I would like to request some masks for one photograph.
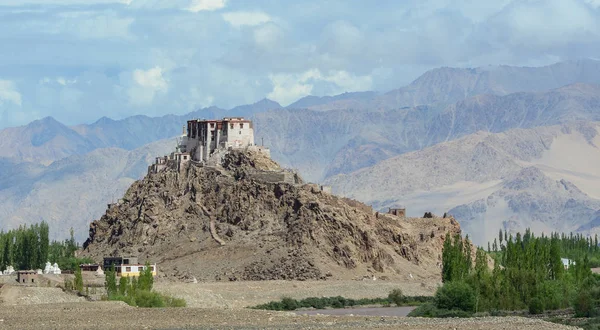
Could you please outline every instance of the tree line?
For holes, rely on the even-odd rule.
[[[464,240],[460,235],[452,237],[448,234],[445,238],[442,255],[442,276],[443,286],[437,290],[433,304],[421,307],[411,315],[417,316],[465,316],[470,313],[483,312],[527,310],[532,313],[574,307],[578,313],[588,314],[597,307],[600,300],[600,290],[595,298],[594,288],[598,288],[599,278],[592,274],[590,258],[598,253],[597,240],[577,235],[566,235],[553,233],[549,236],[536,236],[528,229],[523,235],[519,232],[515,235],[500,232],[499,239],[495,241],[489,253],[480,248],[475,250],[475,258],[472,258],[472,247],[467,236]],[[566,267],[560,258],[569,256],[571,261]],[[581,312],[583,308],[588,312]]]
[[[80,247],[74,237],[74,232],[72,228],[70,230],[70,238],[63,241],[49,241],[49,225],[45,222],[21,227],[6,232],[0,231],[0,271],[6,270],[8,266],[13,266],[15,270],[44,269],[46,262],[57,263],[62,270],[75,270],[80,263],[92,262],[87,258],[75,258],[76,252]]]

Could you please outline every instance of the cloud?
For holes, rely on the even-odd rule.
[[[283,42],[285,35],[284,31],[278,26],[274,24],[268,23],[270,24],[265,24],[254,29],[253,34],[253,38],[255,45],[261,48],[272,49],[278,46]]]
[[[537,50],[567,47],[576,43],[586,43],[600,37],[600,20],[599,13],[591,8],[592,1],[588,4],[579,0],[538,0],[536,1],[523,1],[513,2],[488,21],[483,32],[479,37],[487,36],[500,47],[508,47],[516,49],[519,47],[532,48]]]
[[[158,67],[147,70],[134,70],[132,74],[133,84],[129,89],[128,93],[130,104],[137,106],[146,106],[152,104],[156,94],[166,92],[168,88],[168,81],[163,76],[162,68]]]
[[[338,71],[332,71],[327,74],[322,74],[319,69],[312,69],[299,74],[272,74],[268,76],[273,86],[273,90],[268,95],[269,98],[286,105],[291,103],[302,97],[312,94],[323,94],[327,95],[332,94],[339,94],[345,92],[349,92],[370,90],[373,82],[371,76],[356,76],[348,72],[342,70]],[[313,93],[316,87],[321,89],[321,93]]]
[[[272,21],[271,17],[267,14],[263,12],[259,11],[239,11],[235,12],[230,12],[222,14],[223,19],[227,22],[233,26],[237,28],[244,26],[256,26]]]
[[[253,102],[267,96],[286,104],[308,94],[328,95],[357,90],[373,89],[384,92],[405,85],[427,70],[442,66],[472,67],[502,64],[536,66],[563,60],[596,57],[600,54],[600,0],[433,0],[377,1],[377,7],[368,2],[335,0],[270,1],[176,0],[0,0],[0,42],[6,51],[0,51],[0,75],[10,86],[3,82],[0,127],[25,124],[29,119],[51,115],[68,124],[91,122],[102,116],[120,118],[136,114],[161,115],[167,112],[185,113],[200,107],[214,105],[226,108]]]
[[[223,0],[192,0],[192,1],[187,9],[188,11],[196,13],[202,11],[214,11],[225,7],[227,1]]]
[[[0,105],[2,105],[6,102],[10,102],[18,106],[22,106],[22,98],[21,94],[17,90],[16,86],[13,81],[5,80],[0,80]]]

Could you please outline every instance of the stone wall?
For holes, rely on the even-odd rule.
[[[295,173],[291,171],[255,171],[248,173],[248,177],[255,180],[264,182],[277,183],[282,183],[295,184],[299,183]]]

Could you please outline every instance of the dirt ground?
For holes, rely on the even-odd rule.
[[[545,330],[570,328],[537,320],[513,317],[469,319],[435,319],[351,316],[308,316],[282,312],[272,312],[242,309],[238,310],[187,308],[163,309],[146,309],[129,307],[121,303],[111,302],[43,304],[25,306],[3,306],[0,310],[0,328],[19,329],[122,329],[127,328],[150,329],[276,329],[354,329],[377,328],[426,329],[535,329]]]
[[[12,284],[4,285],[0,290],[0,329],[121,329],[125,328],[162,329],[337,329],[393,328],[414,329],[568,329],[570,328],[537,320],[516,317],[465,319],[438,319],[345,315],[299,315],[295,313],[252,310],[243,308],[288,296],[295,298],[303,298],[311,296],[333,296],[340,295],[353,298],[386,296],[391,289],[399,288],[409,295],[432,293],[431,287],[410,283],[400,283],[370,280],[366,281],[306,281],[224,282],[200,283],[156,283],[156,290],[185,298],[189,304],[187,308],[148,309],[131,307],[121,302],[89,302],[53,287],[26,287]]]
[[[394,289],[401,289],[405,295],[433,295],[437,286],[436,282],[401,282],[374,280],[364,280],[358,281],[346,280],[338,281],[276,281],[212,282],[188,283],[155,283],[155,289],[160,292],[185,299],[189,307],[208,308],[243,308],[265,303],[285,297],[300,299],[311,297],[318,297],[341,296],[355,299],[385,297]]]

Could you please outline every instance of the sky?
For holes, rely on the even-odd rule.
[[[306,95],[333,95],[346,92],[370,90],[384,92],[406,85],[427,70],[441,66],[468,67],[495,65],[542,66],[560,61],[600,57],[600,0],[395,0],[391,1],[333,0],[297,1],[277,0],[0,0],[0,128],[25,124],[36,119],[51,116],[68,125],[93,122],[103,116],[117,119],[140,114],[155,116],[171,113],[182,114],[207,106],[228,108],[269,98],[285,106]]]

